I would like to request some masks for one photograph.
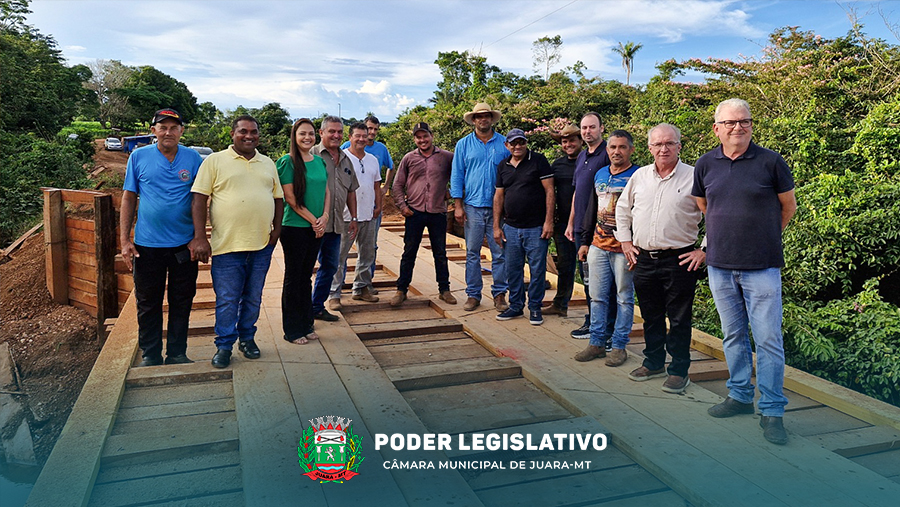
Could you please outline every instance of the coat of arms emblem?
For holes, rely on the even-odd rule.
[[[299,463],[304,472],[311,480],[318,480],[322,482],[342,482],[356,476],[359,465],[364,459],[361,454],[361,437],[353,434],[350,425],[352,420],[341,417],[329,416],[323,416],[309,421],[311,425],[304,430],[298,449]]]

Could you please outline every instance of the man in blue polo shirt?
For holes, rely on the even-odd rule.
[[[505,137],[494,131],[493,127],[500,119],[501,113],[485,103],[477,103],[471,111],[464,114],[463,121],[475,127],[475,131],[459,140],[456,145],[453,158],[450,185],[450,195],[455,200],[454,213],[457,223],[464,224],[467,251],[466,262],[466,290],[467,300],[462,309],[470,312],[480,305],[481,293],[483,285],[480,260],[482,243],[487,236],[492,258],[492,293],[495,309],[500,313],[510,307],[506,302],[506,292],[508,288],[503,249],[494,239],[493,228],[493,201],[498,164],[511,154],[505,146]]]
[[[708,271],[710,288],[720,317],[724,336],[723,345],[730,377],[727,383],[729,394],[725,401],[707,410],[711,416],[720,418],[753,413],[754,386],[751,382],[753,364],[749,331],[751,327],[757,354],[756,376],[760,391],[759,408],[764,436],[771,443],[782,445],[788,440],[782,420],[788,400],[783,393],[785,359],[782,332],[781,268],[784,264],[781,233],[796,211],[793,179],[787,164],[779,154],[751,142],[753,122],[748,102],[735,98],[722,101],[715,110],[714,132],[722,144],[699,158],[695,167],[692,194],[706,217]]]
[[[549,240],[553,233],[553,221],[555,208],[554,173],[547,160],[542,154],[528,150],[525,133],[519,128],[508,131],[506,146],[512,154],[499,165],[494,200],[493,236],[496,243],[503,245],[506,255],[509,290],[509,308],[496,316],[497,320],[503,321],[522,316],[525,304],[524,265],[527,259],[530,275],[528,294],[529,320],[532,325],[543,324],[541,305],[545,292],[545,270]]]
[[[167,274],[169,313],[165,364],[192,363],[186,354],[189,317],[196,288],[198,265],[196,260],[192,261],[188,245],[195,236],[191,213],[191,188],[202,160],[197,152],[178,144],[184,129],[181,115],[173,109],[160,109],[152,118],[151,129],[158,143],[133,150],[128,160],[120,212],[120,241],[123,260],[133,273],[139,327],[138,336],[143,358],[141,366],[163,365],[162,350],[163,296],[166,291]],[[132,243],[131,230],[139,199],[140,204]]]

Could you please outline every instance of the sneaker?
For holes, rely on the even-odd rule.
[[[327,306],[329,310],[335,311],[339,311],[343,308],[342,307],[341,299],[339,297],[337,298],[330,298],[327,302]]]
[[[400,291],[398,290],[395,294],[390,301],[390,306],[395,307],[399,307],[407,298],[406,292]]]
[[[154,366],[163,365],[164,363],[162,356],[151,357],[149,356],[144,356],[138,366],[141,367],[150,366]]]
[[[493,298],[495,310],[499,312],[503,312],[509,309],[509,306],[507,302],[505,293],[499,294]]]
[[[368,288],[369,287],[365,287],[361,289],[360,288],[360,292],[352,296],[352,300],[359,300],[367,302],[374,303],[379,301],[378,297],[371,294]]]
[[[319,312],[313,315],[315,320],[320,320],[330,322],[335,322],[339,320],[337,316],[328,312],[328,311],[324,309]]]
[[[551,303],[549,307],[542,309],[544,315],[558,315],[562,317],[567,317],[567,309],[561,308]]]
[[[457,300],[452,294],[449,290],[447,291],[441,291],[440,294],[439,299],[451,305],[457,304]]]
[[[663,392],[674,394],[680,394],[685,391],[686,387],[690,385],[690,379],[686,376],[683,377],[675,375],[669,375],[661,388]]]
[[[740,414],[754,414],[754,407],[752,403],[743,403],[727,396],[723,402],[708,409],[708,414],[713,417],[720,418],[725,418]]]
[[[606,353],[604,349],[598,346],[589,345],[587,348],[575,355],[575,360],[581,362],[585,362],[590,361],[597,358],[602,358],[606,356]]]
[[[639,382],[646,381],[652,378],[661,377],[666,375],[665,368],[661,368],[656,370],[650,370],[643,365],[630,372],[628,376],[631,380]]]
[[[508,308],[497,315],[496,319],[500,321],[504,321],[523,316],[524,312],[522,310],[516,311]]]
[[[184,354],[179,355],[169,356],[166,357],[165,362],[166,365],[177,364],[187,364],[195,362],[191,360]]]
[[[783,426],[783,418],[774,416],[761,416],[759,425],[764,431],[764,438],[771,443],[778,445],[785,445],[789,439]]]
[[[607,352],[611,352],[613,350],[612,341],[612,337],[608,338],[605,344],[605,349]]]
[[[571,337],[575,339],[590,339],[590,324],[585,324],[570,333]]]
[[[612,367],[617,367],[621,365],[626,361],[627,357],[627,353],[624,348],[622,349],[612,349],[612,351],[607,354],[605,365]]]
[[[539,325],[543,324],[542,310],[531,310],[529,320],[531,325]]]
[[[480,305],[480,300],[477,299],[472,297],[468,297],[465,304],[464,303],[463,309],[466,311],[472,311]]]

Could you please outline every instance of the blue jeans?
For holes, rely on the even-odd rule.
[[[270,245],[258,251],[241,251],[212,256],[211,274],[216,300],[215,344],[217,348],[231,350],[236,340],[246,341],[254,339],[257,328],[255,324],[259,317],[262,293],[270,263],[274,246]]]
[[[749,332],[751,327],[757,354],[757,380],[761,395],[758,404],[759,411],[765,416],[782,417],[788,400],[783,393],[784,371],[785,360],[782,333],[782,306],[780,269],[739,270],[723,269],[710,266],[708,270],[710,287],[721,322],[724,336],[723,345],[730,376],[727,385],[730,397],[742,403],[752,403],[754,398],[754,387],[751,381],[753,361]]]
[[[542,227],[526,228],[517,228],[504,223],[503,230],[506,240],[504,247],[504,252],[506,256],[509,293],[509,306],[512,311],[522,311],[525,305],[524,266],[527,259],[530,271],[530,280],[528,288],[528,308],[532,311],[540,310],[545,291],[546,258],[549,244],[549,240],[541,238]]]
[[[481,248],[485,237],[487,237],[492,259],[491,269],[493,283],[490,291],[494,297],[507,292],[508,287],[505,258],[502,247],[496,243],[493,237],[493,208],[477,207],[465,204],[466,219],[464,229],[467,250],[466,261],[466,296],[480,300],[483,283],[481,271]]]
[[[325,233],[322,238],[322,241],[318,256],[319,267],[316,274],[312,297],[312,311],[313,315],[321,312],[324,308],[324,304],[329,295],[334,276],[338,269],[340,260],[341,235],[336,233]]]
[[[628,342],[634,318],[634,303],[633,272],[628,270],[627,261],[624,254],[607,251],[591,245],[587,256],[591,297],[590,303],[591,307],[590,345],[605,346],[607,336],[607,319],[612,320],[610,286],[614,283],[617,288],[615,298],[616,302],[615,323],[612,335],[612,347],[616,349],[624,349]]]

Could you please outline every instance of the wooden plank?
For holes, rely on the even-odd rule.
[[[152,366],[131,369],[124,380],[127,386],[140,387],[179,384],[206,381],[224,380],[232,378],[232,369],[217,369],[212,367],[210,363],[204,361],[187,364]]]
[[[351,326],[366,324],[376,324],[392,322],[419,321],[442,318],[442,314],[429,306],[422,306],[417,308],[403,308],[379,311],[377,310],[362,312],[349,312],[343,316]]]
[[[52,506],[57,507],[81,506],[85,504],[93,486],[100,463],[101,452],[112,426],[124,388],[124,380],[131,359],[137,351],[136,312],[134,301],[129,301],[101,351],[81,391],[91,396],[79,396],[57,442],[39,476],[26,505],[36,507]]]
[[[94,294],[70,287],[69,292],[70,302],[77,302],[92,307],[96,309],[97,305],[97,299],[95,294]],[[96,314],[92,315],[96,317]]]
[[[422,343],[430,341],[436,341],[471,338],[463,332],[457,332],[455,333],[444,333],[424,335],[418,335],[366,340],[365,345],[369,347],[380,345],[385,345],[407,343]]]
[[[233,399],[232,381],[228,380],[222,381],[207,381],[190,384],[181,384],[176,391],[165,386],[147,387],[130,387],[125,391],[121,403],[121,410],[140,407],[153,407],[161,405],[200,402],[211,400]]]
[[[70,251],[68,254],[70,263],[76,263],[93,268],[96,268],[97,262],[96,256],[82,251]],[[94,269],[95,273],[94,277],[96,277],[96,270]]]
[[[96,289],[95,284],[91,282],[77,278],[68,278],[68,285],[70,290],[77,290],[86,293],[93,294]]]
[[[521,375],[521,368],[513,361],[507,358],[490,358],[461,359],[437,364],[432,363],[390,368],[385,368],[385,372],[399,391],[405,391],[496,380],[514,378]]]
[[[821,403],[788,390],[784,390],[784,394],[788,399],[788,404],[785,409],[789,412],[797,411],[813,407],[823,407]],[[729,393],[726,379],[707,381],[696,381],[700,386],[723,397],[727,397]],[[760,394],[756,389],[754,402],[758,402]]]
[[[853,461],[871,470],[876,470],[880,474],[886,477],[893,478],[900,476],[900,450],[895,450],[886,451],[870,454],[853,458]]]
[[[0,251],[0,257],[4,257],[8,256],[17,249],[29,238],[33,235],[44,226],[42,222],[35,225],[30,229],[23,234],[4,249]]]
[[[145,437],[138,435],[111,435],[107,440],[103,450],[103,466],[121,460],[130,459],[129,463],[165,460],[194,455],[209,450],[214,453],[216,449],[223,449],[216,444],[225,444],[236,449],[238,442],[238,432],[236,422],[219,426],[212,426],[201,428],[197,428],[193,431],[173,431]]]
[[[437,341],[430,342],[376,346],[369,349],[373,356],[383,368],[390,368],[409,365],[428,363],[440,363],[462,359],[479,358],[490,358],[494,356],[480,345],[469,338],[459,340]]]
[[[82,252],[88,254],[94,254],[94,248],[93,244],[84,243],[79,241],[67,240],[66,243],[67,248],[70,252],[73,251]]]
[[[69,299],[67,282],[68,274],[68,255],[66,245],[65,213],[61,191],[57,189],[45,189],[43,193],[44,197],[43,215],[45,250],[46,281],[47,287],[54,302],[61,304],[68,304]]]
[[[102,321],[109,317],[116,317],[119,312],[117,296],[117,283],[115,269],[116,245],[116,215],[111,196],[95,196],[94,201],[95,242],[97,281],[97,309],[99,322],[98,333],[103,343]]]
[[[117,426],[127,422],[165,419],[177,417],[234,411],[234,402],[233,398],[202,401],[194,401],[183,403],[171,403],[160,406],[144,407],[138,407],[127,409],[120,409],[117,416]]]
[[[340,312],[346,316],[351,313],[379,311],[389,311],[401,313],[413,309],[426,307],[430,307],[431,303],[428,299],[418,298],[410,298],[405,301],[401,307],[397,308],[390,306],[389,300],[382,300],[377,303],[346,304]]]
[[[107,485],[99,485],[93,492],[90,505],[114,507],[133,505],[136,499],[140,499],[143,503],[159,503],[165,501],[181,501],[193,504],[193,499],[210,495],[239,493],[241,489],[236,487],[241,477],[241,468],[237,464],[213,469],[192,471],[168,475],[165,480],[165,487],[159,487],[160,478],[154,477],[130,479]]]
[[[132,291],[134,287],[133,276],[129,274],[116,274],[117,286],[120,291],[128,292]]]
[[[166,437],[173,438],[178,434],[202,431],[209,431],[214,428],[221,429],[232,428],[236,429],[236,413],[232,410],[218,412],[183,415],[173,415],[169,417],[156,419],[139,419],[127,421],[117,421],[110,435],[117,436],[132,436],[136,438],[147,438]]]
[[[89,230],[83,229],[66,229],[66,236],[67,240],[74,242],[78,242],[93,245],[94,243],[94,236],[93,229]]]
[[[807,437],[813,442],[819,443],[824,447],[844,457],[855,457],[884,451],[900,449],[900,431],[891,428],[880,426],[870,426],[862,428],[829,433],[824,433]],[[881,473],[880,469],[875,471]]]
[[[240,459],[238,450],[229,450],[220,452],[201,454],[169,460],[123,465],[116,463],[103,467],[98,474],[96,485],[113,483],[120,481],[145,477],[163,477],[168,475],[207,469],[212,469],[230,466],[239,465]]]
[[[820,407],[790,412],[784,419],[785,428],[794,433],[804,436],[809,436],[862,428],[871,426],[865,422],[828,407]]]
[[[364,325],[354,326],[354,331],[361,340],[392,337],[430,334],[437,333],[457,332],[463,330],[463,326],[457,321],[453,319],[433,319],[435,320],[379,324]]]
[[[92,316],[96,316],[96,307],[89,305],[76,301],[70,300],[69,304],[72,306],[83,310]]]
[[[94,221],[88,220],[72,217],[67,217],[65,223],[67,229],[74,229],[90,231],[95,231]]]

